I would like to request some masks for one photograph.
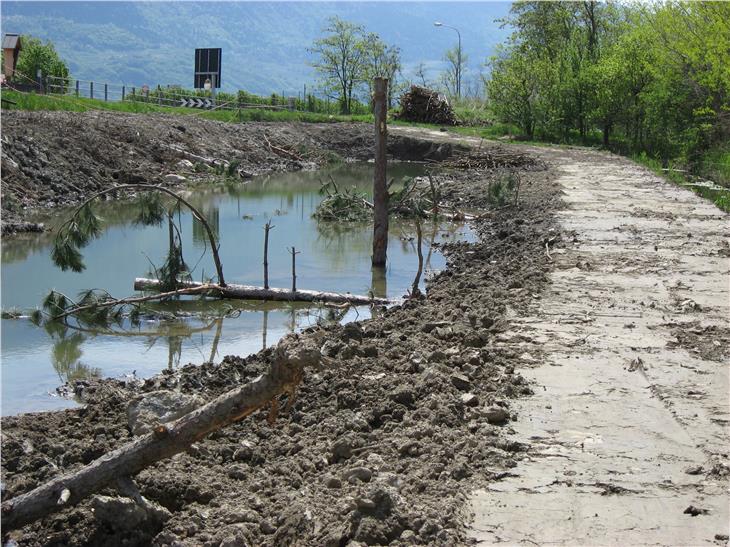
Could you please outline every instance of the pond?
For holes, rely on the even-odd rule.
[[[302,253],[297,256],[297,288],[402,297],[411,285],[418,267],[413,222],[391,221],[386,272],[371,271],[372,224],[317,223],[311,216],[322,197],[319,193],[320,183],[331,175],[341,186],[372,187],[372,164],[343,164],[315,172],[280,173],[257,177],[247,183],[216,184],[187,190],[183,195],[204,213],[219,236],[221,257],[227,282],[263,286],[263,225],[272,218],[269,249],[269,280],[272,287],[291,288],[291,256],[287,249],[293,246]],[[320,317],[332,315],[333,311],[296,304],[243,301],[209,302],[186,300],[165,306],[183,316],[175,320],[150,320],[133,327],[127,320],[117,332],[36,327],[29,319],[2,319],[2,415],[75,406],[75,400],[58,395],[56,388],[68,381],[90,376],[115,377],[149,377],[168,367],[219,360],[226,355],[247,355],[273,344],[288,333],[315,324]],[[167,228],[134,225],[134,205],[122,202],[105,202],[94,208],[104,220],[104,233],[83,250],[86,268],[82,273],[62,272],[50,262],[50,234],[26,235],[2,241],[2,310],[36,308],[51,288],[73,297],[86,288],[104,288],[116,297],[132,295],[134,278],[149,274],[151,263],[161,265],[168,246]],[[215,271],[201,225],[185,212],[180,215],[185,261],[194,268],[193,279],[213,277]],[[430,248],[432,244],[467,236],[467,226],[451,223],[423,225],[425,271],[443,269],[445,258]],[[389,166],[389,178],[422,175],[422,165],[402,163]],[[338,321],[368,318],[368,307],[348,310]],[[214,311],[226,305],[241,311],[234,316],[216,320]],[[210,311],[211,319],[200,317],[201,308]],[[64,216],[59,210],[50,223],[57,222]]]

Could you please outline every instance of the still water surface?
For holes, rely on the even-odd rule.
[[[269,264],[270,286],[291,287],[291,257],[286,248],[297,247],[297,288],[382,295],[394,298],[404,295],[418,269],[412,222],[391,222],[386,274],[371,271],[372,224],[321,224],[310,217],[322,197],[319,193],[320,181],[331,174],[340,185],[355,185],[365,190],[372,184],[372,165],[346,164],[323,171],[266,175],[245,184],[223,184],[191,190],[186,197],[205,214],[220,236],[221,257],[227,282],[262,286],[263,224],[270,218],[275,227],[270,233]],[[150,376],[166,368],[211,360],[217,363],[224,355],[248,355],[276,342],[287,333],[315,324],[326,311],[295,304],[227,301],[242,312],[236,317],[221,319],[184,318],[176,321],[144,321],[137,328],[125,323],[122,332],[84,331],[34,326],[28,319],[2,319],[2,415],[75,406],[74,400],[57,396],[56,388],[64,382],[89,375],[120,377],[127,375]],[[150,263],[161,264],[168,246],[167,229],[134,225],[134,206],[124,203],[103,203],[96,209],[105,220],[105,231],[84,250],[86,270],[80,274],[59,271],[50,261],[50,238],[48,234],[29,235],[2,242],[2,308],[28,310],[37,307],[51,288],[72,296],[87,288],[104,288],[117,298],[133,294],[133,278],[148,275]],[[215,272],[202,228],[188,213],[181,213],[183,248],[187,265],[195,265],[194,280]],[[424,250],[427,271],[444,268],[444,256],[430,250],[430,244],[465,236],[466,227],[454,224],[424,225]],[[398,179],[423,173],[421,165],[401,164],[391,167],[389,175]],[[211,305],[189,300],[174,304],[175,311],[192,312]],[[367,317],[368,308],[347,311],[344,321]]]

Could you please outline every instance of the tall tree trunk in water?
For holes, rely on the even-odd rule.
[[[387,92],[388,80],[383,78],[374,78],[374,90],[375,148],[374,193],[374,231],[372,265],[384,267],[386,263],[388,235],[388,193],[386,180],[387,116]]]

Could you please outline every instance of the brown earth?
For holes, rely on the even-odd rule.
[[[119,184],[141,182],[172,186],[211,178],[206,169],[199,169],[204,164],[225,166],[237,162],[236,177],[246,178],[268,171],[311,169],[342,158],[366,160],[371,158],[372,128],[364,124],[247,123],[243,124],[228,124],[196,118],[167,115],[140,115],[104,112],[43,112],[9,111],[2,114],[2,234],[42,229],[28,222],[28,213],[39,207],[49,208],[76,203],[93,193]],[[451,155],[459,146],[394,135],[389,141],[388,151],[392,158],[404,160],[441,160]]]
[[[196,444],[190,451],[154,465],[135,478],[143,494],[173,514],[166,522],[133,508],[115,490],[10,534],[22,545],[312,545],[518,543],[576,545],[725,545],[728,540],[728,485],[730,480],[728,370],[728,216],[684,189],[678,189],[625,159],[586,149],[510,147],[541,160],[529,167],[516,167],[522,181],[519,205],[488,210],[487,187],[505,172],[466,162],[437,176],[444,196],[453,204],[482,213],[474,222],[479,241],[447,245],[448,268],[429,282],[426,297],[393,307],[372,320],[306,331],[301,336],[318,338],[337,365],[307,373],[295,406],[270,427],[265,410]],[[89,403],[81,410],[3,418],[2,499],[9,499],[60,473],[73,470],[132,438],[126,409],[135,396],[161,389],[209,398],[259,375],[270,363],[271,349],[246,358],[228,357],[220,364],[191,365],[132,386],[113,381],[76,386]],[[393,139],[415,157],[423,150],[439,155],[468,146],[479,147],[481,156],[499,156],[493,144],[415,128],[392,128]],[[343,145],[367,152],[369,127],[283,125],[281,131],[319,134],[322,149],[348,155]],[[211,130],[244,134],[264,123]],[[498,409],[506,411],[509,421],[498,424]]]
[[[512,400],[532,394],[532,388],[515,369],[519,352],[497,343],[513,314],[525,309],[544,290],[551,265],[544,248],[560,241],[560,233],[554,229],[553,215],[560,201],[551,170],[538,164],[520,170],[522,183],[519,204],[487,210],[487,184],[504,174],[501,169],[456,169],[436,176],[448,201],[482,213],[474,223],[479,242],[446,245],[448,268],[427,283],[427,295],[381,311],[370,321],[311,329],[301,335],[323,340],[322,350],[336,365],[307,373],[293,409],[269,426],[264,410],[236,425],[210,435],[187,452],[148,468],[134,478],[143,495],[172,513],[166,521],[132,507],[112,488],[100,493],[111,498],[94,498],[7,535],[22,545],[269,545],[456,544],[465,542],[466,497],[473,488],[509,477],[528,445],[511,440]],[[249,357],[228,356],[219,364],[190,365],[134,385],[111,381],[74,387],[87,403],[84,409],[2,418],[2,496],[5,501],[59,474],[76,469],[133,439],[126,413],[130,401],[148,392],[162,390],[211,398],[258,376],[271,363],[271,349]],[[370,127],[350,125],[302,126],[255,124],[234,126],[199,120],[176,137],[192,149],[197,131],[228,135],[228,142],[194,152],[230,158],[247,143],[246,154],[236,155],[244,169],[267,168],[296,168],[266,149],[259,135],[287,136],[288,142],[316,138],[318,155],[332,149],[341,156],[366,154]],[[98,143],[66,136],[68,152],[97,162],[84,189],[115,182],[111,172],[130,173],[135,162],[121,161],[130,147],[157,176],[181,159],[161,145],[180,120],[162,116],[142,119],[148,153],[135,140],[131,116],[89,113],[92,129],[106,135],[113,124],[131,131],[132,143]],[[394,135],[395,155],[440,158],[459,146]],[[48,123],[47,114],[22,114],[5,125],[4,138],[12,138],[13,124]],[[55,180],[61,180],[74,169],[59,147],[54,150]],[[17,171],[33,181],[35,160],[25,153]],[[35,205],[55,200],[60,193],[29,192]],[[25,129],[38,143],[60,138]]]

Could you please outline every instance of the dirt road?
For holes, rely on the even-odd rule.
[[[470,535],[480,543],[560,545],[695,545],[727,543],[730,463],[728,365],[730,361],[730,257],[728,216],[690,192],[668,184],[627,160],[600,153],[535,149],[538,154],[560,165],[565,207],[556,214],[559,225],[574,236],[550,252],[555,266],[545,296],[534,301],[530,315],[513,318],[510,330],[500,336],[504,345],[521,348],[523,375],[535,382],[535,396],[516,402],[520,415],[514,426],[520,441],[531,443],[531,449],[515,470],[517,475],[472,494],[471,503],[475,516]],[[544,353],[545,359],[535,362],[536,349]]]

